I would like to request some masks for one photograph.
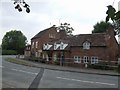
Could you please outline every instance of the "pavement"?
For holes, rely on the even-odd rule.
[[[19,59],[17,60],[19,60],[27,63],[28,65],[29,66],[34,67],[47,69],[54,70],[64,71],[73,72],[83,73],[90,74],[106,75],[113,76],[120,76],[120,73],[118,73],[112,70],[100,70],[96,69],[82,68],[78,68],[66,66],[62,66],[50,64],[48,64],[37,62],[27,60]]]

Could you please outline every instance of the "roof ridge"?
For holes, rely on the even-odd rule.
[[[105,33],[93,33],[89,34],[77,34],[73,36],[84,35],[94,35],[97,34],[95,35],[102,34],[107,34]]]
[[[52,26],[46,29],[42,30],[38,33],[32,38],[31,39],[31,40],[36,38],[40,37],[41,32],[42,34],[42,35],[48,30],[52,29],[53,28],[57,28],[54,26]]]

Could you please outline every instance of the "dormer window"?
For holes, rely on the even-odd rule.
[[[43,45],[43,50],[45,50],[46,49],[46,45],[44,43]]]
[[[83,43],[83,49],[90,49],[90,43],[87,41]]]
[[[48,46],[49,45],[43,44],[43,49],[46,50],[47,50]]]

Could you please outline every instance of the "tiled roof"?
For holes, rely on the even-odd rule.
[[[86,41],[90,42],[91,46],[106,46],[106,34],[104,33],[97,33],[93,34],[82,34],[73,36],[70,40],[70,45],[73,46],[83,46],[83,43]]]
[[[90,42],[91,46],[96,46],[101,47],[102,46],[106,46],[106,38],[107,34],[103,33],[96,33],[92,34],[81,34],[69,37],[67,37],[63,39],[55,40],[47,43],[53,45],[49,50],[54,50],[54,46],[53,48],[54,44],[54,43],[59,44],[62,42],[66,44],[68,44],[68,46],[63,50],[67,50],[71,47],[78,46],[83,46],[83,43],[87,41]],[[61,50],[59,48],[56,50]]]
[[[57,28],[53,26],[49,28],[41,31],[32,38],[31,37],[31,41],[32,39],[41,38],[46,32],[47,31],[52,29],[56,29]]]

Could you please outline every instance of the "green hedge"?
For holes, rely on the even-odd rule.
[[[118,65],[118,67],[116,69],[117,72],[120,73],[120,65]]]
[[[17,52],[14,50],[2,50],[2,55],[17,55]]]
[[[107,70],[113,70],[114,68],[107,65],[97,64],[92,64],[87,66],[90,68],[96,69]]]

